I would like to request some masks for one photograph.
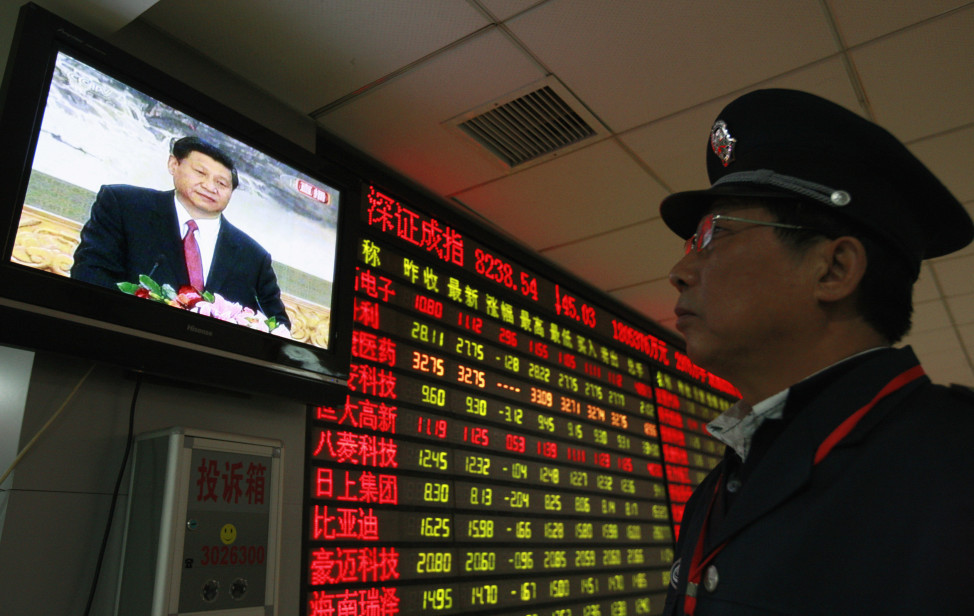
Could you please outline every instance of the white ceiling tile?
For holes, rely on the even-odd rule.
[[[911,332],[919,334],[919,333],[951,327],[952,323],[948,315],[946,307],[943,301],[939,300],[915,303]]]
[[[901,344],[912,346],[919,355],[923,355],[942,352],[960,348],[960,344],[957,331],[952,327],[943,327],[943,328],[912,333],[905,337]]]
[[[705,158],[709,150],[709,135],[712,124],[723,107],[734,99],[736,95],[721,98],[631,130],[619,136],[657,175],[662,181],[674,191],[701,189],[708,186]],[[784,88],[804,90],[819,95],[860,113],[857,98],[840,59],[832,58],[757,85],[762,88]]]
[[[948,255],[927,261],[929,264],[934,264],[956,260],[970,257],[974,257],[974,243],[972,243],[962,249]],[[968,215],[974,217],[974,201],[964,202],[963,204]],[[951,294],[945,289],[944,294],[947,295]]]
[[[925,0],[921,3],[914,0],[827,0],[838,29],[846,45],[851,46],[873,39],[943,13],[965,4],[968,0]]]
[[[101,37],[107,37],[135,19],[147,9],[154,4],[156,0],[88,0],[82,3],[75,0],[42,0],[36,3],[65,19]],[[25,3],[16,1],[17,6]],[[14,5],[14,1],[8,4]]]
[[[710,183],[707,177],[705,159],[709,146],[709,133],[714,119],[730,98],[726,98],[681,112],[632,130],[620,136],[620,140],[647,164],[673,192],[706,188]]]
[[[190,45],[238,75],[260,86],[295,108],[307,113],[334,101],[441,48],[487,24],[487,19],[467,2],[414,2],[410,0],[358,0],[352,3],[342,0],[275,0],[272,4],[262,0],[160,0],[141,17],[149,23]],[[219,27],[214,27],[214,16],[219,16]]]
[[[966,356],[960,349],[932,353],[920,358],[925,370],[933,382],[945,385],[956,383],[968,386],[974,386],[974,374]]]
[[[940,294],[937,288],[930,269],[930,263],[924,262],[921,266],[921,271],[918,279],[914,286],[913,299],[914,304],[941,298]]]
[[[974,324],[960,325],[957,330],[963,344],[967,351],[968,355],[974,358]]]
[[[967,325],[974,324],[974,294],[968,294],[959,296],[951,297],[946,300],[949,311],[956,325]]]
[[[480,4],[489,11],[497,19],[501,21],[505,20],[535,5],[543,3],[546,0],[478,0]]]
[[[839,51],[819,1],[795,0],[785,3],[772,0],[748,0],[731,3],[714,0],[691,2],[580,2],[573,0],[553,0],[508,22],[511,31],[613,130],[622,131],[830,56]]]
[[[878,122],[905,142],[969,124],[972,118],[971,103],[974,99],[974,20],[974,4],[965,9],[855,49],[850,53]]]
[[[499,31],[494,30],[478,36],[319,118],[319,122],[327,131],[439,194],[447,195],[507,174],[509,168],[472,141],[455,133],[443,125],[445,121],[543,77],[536,64],[531,61]]]
[[[932,263],[932,267],[941,285],[944,295],[949,297],[974,293],[974,255],[959,258],[939,260]]]
[[[958,336],[958,332],[953,327],[949,327],[908,336],[903,343],[913,348],[929,376],[935,382],[946,384],[956,382],[974,387],[974,378],[968,358]]]
[[[839,56],[835,56],[771,79],[758,85],[764,88],[768,87],[804,90],[832,101],[860,115],[864,115],[864,111],[857,97],[844,64]]]
[[[676,318],[673,312],[679,295],[667,278],[663,278],[620,289],[610,290],[611,295],[636,310],[647,315],[657,323],[675,331],[674,327]]]
[[[974,150],[971,146],[974,141],[974,123],[964,128],[919,141],[910,145],[911,150],[944,184],[961,202],[974,201]],[[974,104],[974,101],[968,101],[968,105]]]
[[[509,231],[536,250],[551,248],[658,216],[657,207],[665,192],[613,139],[602,142],[478,187],[456,194],[457,199]]]
[[[577,242],[542,251],[543,255],[582,277],[596,287],[606,290],[629,286],[649,280],[663,278],[682,255],[683,241],[667,229],[661,219],[657,218]]]
[[[945,385],[956,383],[974,387],[974,373],[963,351],[958,346],[957,348],[928,353],[918,356],[926,372],[933,382]]]

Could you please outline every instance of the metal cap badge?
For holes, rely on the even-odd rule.
[[[712,149],[726,168],[734,159],[734,151],[736,139],[732,137],[726,123],[722,120],[718,119],[714,124],[711,131],[710,140]]]

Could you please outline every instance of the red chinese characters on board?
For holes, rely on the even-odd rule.
[[[676,369],[699,381],[704,382],[715,389],[724,393],[740,398],[742,394],[731,383],[697,366],[685,355],[679,352],[675,352],[676,362]]]
[[[233,504],[262,505],[265,501],[266,475],[267,466],[257,463],[248,463],[245,471],[243,462],[220,461],[203,457],[197,469],[197,477],[196,484],[199,489],[196,498],[198,502],[212,501]]]
[[[390,298],[395,296],[396,292],[392,287],[392,280],[381,275],[377,276],[369,269],[363,269],[356,267],[355,285],[354,286],[355,290],[364,294],[373,299],[377,299],[387,303]]]
[[[668,465],[665,469],[666,475],[666,479],[671,482],[688,484],[692,484],[689,474],[689,469],[686,467]]]
[[[635,389],[638,394],[646,398],[651,399],[653,398],[653,391],[650,386],[640,382],[637,380],[634,384]]]
[[[661,440],[665,443],[676,445],[683,447],[686,445],[686,436],[684,431],[663,425],[660,428]]]
[[[394,234],[400,239],[422,248],[435,255],[442,260],[462,267],[464,263],[464,248],[462,235],[448,226],[442,226],[436,219],[424,216],[407,208],[399,202],[371,187],[368,198],[369,202],[367,222],[369,226],[376,227],[384,233]]]
[[[675,447],[670,445],[664,444],[663,447],[664,460],[668,463],[673,463],[677,464],[688,465],[689,463],[688,453],[686,449],[679,447]]]
[[[309,605],[309,616],[394,616],[399,614],[399,599],[395,588],[383,588],[353,589],[334,592],[322,591],[314,591],[310,594]]]
[[[680,414],[662,406],[659,406],[657,410],[660,422],[668,426],[679,428],[684,428],[684,423],[683,416]],[[661,397],[659,404],[664,404]],[[676,403],[680,402],[677,398]]]
[[[314,586],[363,582],[383,582],[399,578],[399,553],[395,548],[379,547],[345,548],[340,547],[332,548],[322,547],[312,552],[309,565],[310,583]]]
[[[345,404],[338,408],[327,406],[320,406],[315,409],[315,419],[352,427],[373,430],[395,434],[398,411],[398,407],[381,401],[377,402],[367,399],[353,399],[347,396]]]
[[[349,391],[383,398],[396,398],[396,376],[388,370],[369,365],[352,363],[350,367],[350,374],[348,382]]]
[[[321,430],[318,435],[317,444],[312,454],[313,457],[326,458],[335,462],[383,468],[398,468],[398,463],[396,459],[397,445],[393,439],[369,434],[361,434],[344,431]]]
[[[356,472],[344,471],[338,471],[328,468],[316,468],[313,495],[316,499],[330,499],[371,504],[390,505],[398,505],[398,483],[397,476],[388,474],[378,474],[367,471]]]
[[[312,541],[333,540],[346,540],[375,541],[379,540],[378,518],[372,509],[333,507],[326,505],[314,505],[312,512],[311,537]]]
[[[669,351],[666,342],[656,337],[639,331],[625,323],[612,319],[613,339],[641,352],[651,358],[658,361],[664,365],[670,365]]]
[[[396,361],[396,343],[389,338],[358,330],[353,330],[352,337],[351,353],[353,357],[394,366]]]
[[[374,329],[380,329],[380,316],[379,307],[377,303],[355,297],[354,306],[353,319],[356,324]]]
[[[686,503],[690,498],[694,489],[688,485],[670,484],[668,488],[670,499],[673,503]]]
[[[672,393],[660,388],[656,388],[656,397],[658,404],[674,409],[680,409],[680,401],[679,397]],[[661,415],[661,421],[663,420]]]

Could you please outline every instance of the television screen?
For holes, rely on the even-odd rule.
[[[0,221],[8,226],[0,268],[0,303],[18,325],[0,341],[85,354],[172,376],[189,373],[200,355],[223,361],[230,387],[253,388],[256,382],[276,383],[271,389],[291,394],[294,378],[313,387],[305,393],[316,399],[316,384],[344,384],[348,369],[347,323],[350,309],[345,245],[353,235],[345,210],[354,205],[355,184],[327,164],[239,115],[31,4],[24,7],[4,80],[0,149],[3,153]],[[274,373],[254,380],[253,371]],[[104,348],[106,333],[115,347]]]

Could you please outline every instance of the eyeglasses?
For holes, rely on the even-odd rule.
[[[798,230],[815,230],[804,226],[781,223],[740,218],[721,214],[712,213],[705,216],[699,223],[695,234],[687,239],[685,245],[685,255],[692,251],[701,252],[710,245],[714,238],[714,233],[717,222],[722,220],[749,223],[753,225]]]

